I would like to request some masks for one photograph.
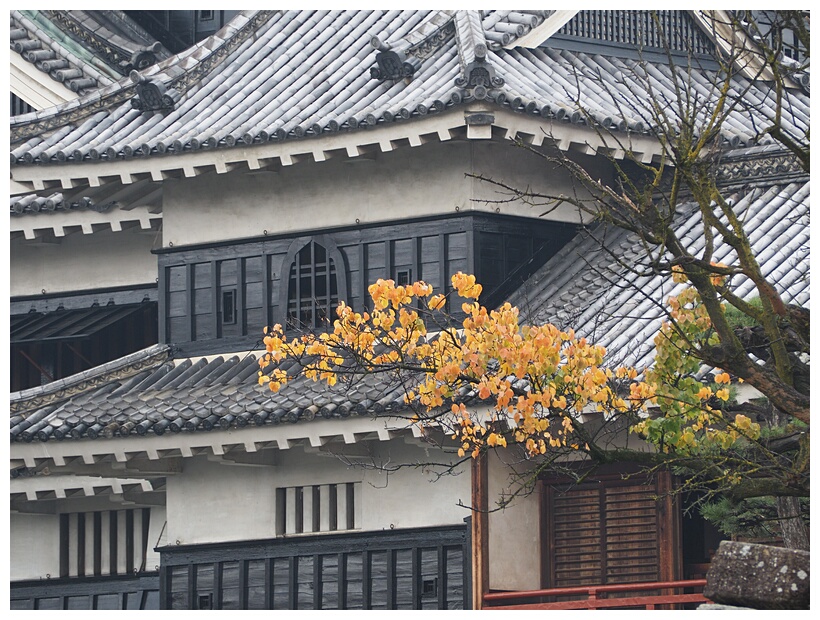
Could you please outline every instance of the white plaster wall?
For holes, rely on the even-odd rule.
[[[519,190],[529,190],[533,195],[554,196],[560,195],[584,197],[589,195],[565,170],[541,157],[511,143],[490,141],[480,142],[473,141],[473,173]],[[497,201],[509,198],[509,192],[487,182],[473,179],[472,186],[474,209],[484,211],[496,211],[502,214],[526,217],[541,217],[542,219],[576,224],[582,220],[589,221],[589,217],[567,203],[563,203],[556,207],[553,203],[545,204],[547,199],[536,199],[538,205],[529,205],[520,201],[499,203]],[[593,178],[607,182],[612,178],[611,167],[604,158],[563,153],[563,156],[570,157],[585,168]],[[492,205],[482,201],[496,201]],[[551,151],[557,157],[557,151]]]
[[[465,176],[469,172],[482,173],[490,177],[554,193],[567,192],[571,190],[566,174],[548,170],[543,159],[505,143],[454,140],[376,154],[374,158],[332,159],[322,162],[303,162],[283,167],[277,172],[206,174],[198,177],[166,181],[163,199],[163,244],[176,246],[220,240],[288,233],[404,219],[471,210],[537,217],[540,213],[525,205],[491,205],[475,202],[475,198],[499,198],[493,188]],[[566,205],[546,217],[554,220],[578,222],[578,214]]]
[[[275,537],[275,488],[361,481],[360,505],[356,511],[363,531],[455,524],[461,524],[469,512],[458,505],[459,501],[469,505],[470,489],[469,469],[458,476],[446,476],[435,482],[430,481],[432,477],[417,469],[405,469],[388,475],[359,467],[348,467],[336,457],[305,452],[302,448],[295,447],[280,453],[277,465],[260,467],[225,465],[198,458],[186,460],[182,474],[168,477],[166,495],[168,544],[191,544]],[[441,459],[441,455],[427,454],[424,449],[406,444],[403,440],[393,440],[386,445],[375,441],[375,460],[392,464]]]
[[[540,588],[540,554],[541,550],[540,497],[537,492],[524,497],[517,498],[508,508],[490,513],[488,517],[489,553],[489,580],[491,589],[510,590],[531,590]],[[509,492],[511,485],[510,475],[516,467],[513,463],[518,460],[519,449],[499,451],[491,451],[488,456],[488,508],[494,509],[503,492]]]
[[[194,544],[233,540],[246,540],[273,536],[275,485],[271,483],[271,469],[266,467],[246,467],[223,465],[202,459],[189,459],[184,462],[182,474],[168,477],[166,493],[167,527],[167,544]]]
[[[462,506],[470,506],[470,467],[462,467],[456,475],[446,475],[436,480],[434,476],[419,469],[407,468],[388,474],[372,470],[363,472],[362,499],[363,516],[362,529],[373,530],[441,525],[462,524],[464,519],[470,515],[469,509]],[[445,461],[447,457],[432,447],[427,450],[398,441],[376,444],[378,458],[391,465],[429,462],[434,461]]]
[[[59,517],[55,515],[11,513],[10,517],[9,532],[14,532],[9,538],[10,581],[45,578],[48,574],[53,578],[59,577]]]
[[[374,158],[333,159],[322,162],[303,162],[281,168],[278,172],[213,174],[166,182],[163,198],[163,244],[182,245],[224,239],[260,236],[266,229],[271,235],[329,227],[361,224],[455,211],[456,206],[463,208],[468,204],[470,185],[463,175],[469,166],[469,144],[454,142],[440,145],[429,145],[379,154]]]
[[[167,514],[165,506],[151,506],[151,513],[149,525],[148,541],[148,545],[146,557],[146,570],[150,571],[159,569],[160,561],[160,554],[153,549],[162,547],[168,544],[167,533]]]
[[[140,284],[155,283],[158,275],[157,257],[151,253],[155,238],[162,233],[129,229],[121,232],[99,231],[89,235],[79,233],[67,236],[57,243],[32,242],[19,239],[12,240],[10,244],[10,293],[12,297],[27,295],[40,295],[45,288],[46,294]]]

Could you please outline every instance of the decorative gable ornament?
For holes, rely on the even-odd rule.
[[[130,100],[133,108],[144,112],[163,111],[168,111],[173,110],[181,95],[176,89],[167,89],[164,83],[157,80],[149,80],[135,70],[130,73],[131,80],[136,84],[136,96]]]
[[[393,51],[377,37],[371,37],[371,45],[379,51],[376,56],[377,66],[370,68],[371,78],[381,81],[407,79],[412,78],[418,67],[418,63],[414,60],[409,60],[404,53]]]
[[[463,88],[470,92],[475,99],[482,100],[488,97],[491,89],[497,89],[504,85],[504,79],[496,75],[494,68],[482,57],[467,65],[464,76],[459,76],[455,81],[456,86]]]

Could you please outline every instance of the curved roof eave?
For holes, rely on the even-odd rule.
[[[552,143],[562,150],[592,154],[601,150],[620,160],[627,153],[615,144],[607,144],[599,133],[583,124],[547,119],[534,114],[522,114],[489,102],[474,102],[450,110],[409,121],[381,125],[358,131],[343,132],[298,140],[272,141],[240,147],[200,150],[165,156],[139,157],[92,163],[82,162],[43,166],[15,166],[11,168],[12,181],[30,191],[38,192],[101,186],[115,178],[124,185],[148,180],[159,182],[169,178],[195,177],[208,172],[224,174],[238,169],[252,171],[290,166],[306,159],[319,162],[338,157],[354,158],[375,152],[387,152],[406,147],[416,147],[434,141],[442,142],[454,139],[492,139],[503,140],[520,139],[535,146]],[[639,154],[646,164],[662,156],[662,146],[649,135],[637,133],[627,137],[633,154]],[[482,113],[490,116],[490,125],[472,125],[473,119]]]
[[[100,183],[113,176],[128,184],[135,175],[159,181],[168,176],[192,176],[211,169],[219,173],[245,166],[252,171],[270,165],[288,165],[304,156],[320,161],[340,154],[355,158],[361,149],[391,150],[399,144],[417,145],[436,135],[443,140],[466,133],[468,138],[514,137],[517,131],[539,144],[543,136],[552,132],[560,147],[595,152],[597,131],[585,124],[601,124],[616,142],[642,140],[647,118],[622,118],[624,103],[641,100],[624,76],[633,68],[628,61],[591,54],[547,49],[486,49],[489,32],[476,12],[455,12],[451,34],[442,30],[448,14],[413,11],[350,12],[255,12],[240,13],[224,30],[183,53],[141,73],[139,79],[167,91],[171,108],[147,113],[132,108],[130,99],[136,97],[141,85],[120,83],[49,113],[16,118],[13,124],[12,178],[37,191]],[[409,78],[373,78],[378,55],[371,40],[400,40],[426,29],[435,40]],[[747,141],[754,138],[757,124],[738,114],[726,122],[727,130]],[[646,85],[673,91],[668,67],[647,67]],[[808,97],[797,98],[792,126],[808,125]],[[496,117],[480,131],[467,118],[471,112],[492,109]],[[694,87],[707,92],[711,83],[702,76],[695,76]],[[755,95],[766,105],[767,92]],[[641,145],[654,156],[659,149]],[[618,156],[618,145],[609,148]]]

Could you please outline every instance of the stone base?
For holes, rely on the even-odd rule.
[[[703,593],[712,603],[758,609],[809,609],[809,552],[757,544],[722,541],[706,575],[707,583]]]

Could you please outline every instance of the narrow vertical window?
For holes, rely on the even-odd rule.
[[[222,314],[223,324],[236,324],[236,289],[222,290]]]

